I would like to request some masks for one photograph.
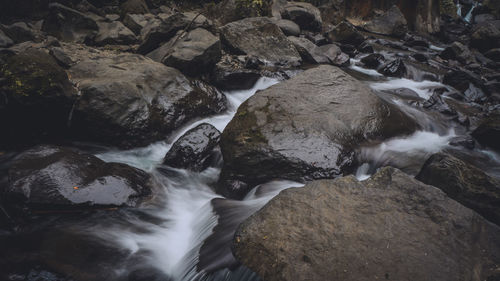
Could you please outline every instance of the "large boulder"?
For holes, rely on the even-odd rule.
[[[295,23],[292,21],[284,19],[279,19],[281,20],[277,20],[276,23],[286,36],[299,36],[301,31],[300,27]]]
[[[70,8],[58,3],[51,3],[49,6],[49,14],[43,23],[42,30],[64,41],[85,42],[91,41],[97,33],[99,29],[98,25],[95,19],[76,10]]]
[[[127,147],[135,145],[144,145],[165,138],[173,131],[192,119],[223,112],[226,108],[226,101],[225,96],[214,88],[200,81],[190,81],[177,70],[166,66],[139,55],[129,54],[109,55],[95,59],[84,60],[72,67],[69,71],[81,94],[76,104],[70,121],[72,132],[80,137]]]
[[[128,45],[137,42],[137,38],[134,33],[119,21],[114,21],[110,22],[98,22],[99,30],[94,40],[94,44],[101,46],[104,45]]]
[[[291,20],[299,25],[301,29],[313,31],[321,31],[322,25],[321,13],[319,9],[313,6],[312,4],[303,2],[289,2],[284,5],[281,11],[281,18]]]
[[[260,18],[247,18],[239,21],[233,22],[221,27],[221,40],[233,53],[253,56],[271,64],[289,66],[295,66],[299,64],[301,60],[300,56],[292,44],[283,33],[279,27],[271,19],[262,17]]]
[[[398,37],[404,36],[408,30],[407,23],[405,17],[402,13],[397,6],[393,6],[383,14],[374,18],[374,19],[367,23],[363,25],[363,28],[370,32],[378,34],[386,35],[390,35]]]
[[[248,191],[248,187],[277,178],[299,181],[336,177],[351,170],[355,159],[354,150],[363,142],[376,139],[382,139],[413,132],[418,126],[414,121],[395,107],[379,98],[365,85],[336,67],[324,65],[306,71],[289,80],[259,92],[241,105],[232,121],[228,125],[222,134],[221,147],[224,159],[224,165],[218,192],[233,198],[240,198]]]
[[[259,211],[240,225],[233,242],[233,252],[238,260],[268,281],[335,280],[356,281],[367,280],[413,280],[417,281],[436,280],[450,281],[461,280],[495,280],[499,277],[498,266],[500,259],[500,227],[490,223],[473,211],[461,205],[436,188],[424,184],[393,168],[383,168],[366,181],[360,182],[353,176],[332,180],[317,181],[300,188],[292,188],[282,192]]]
[[[175,142],[172,147],[165,156],[163,163],[171,167],[187,169],[199,172],[207,168],[212,162],[214,154],[214,149],[219,145],[220,135],[221,133],[212,125],[204,123],[190,130]]]
[[[198,28],[191,31],[186,34],[182,31],[168,42],[147,55],[149,57],[156,61],[161,62],[168,66],[178,69],[186,75],[195,76],[204,73],[209,72],[221,58],[221,46],[219,38],[215,36],[210,32],[202,28]]]
[[[27,205],[31,210],[52,210],[110,206],[136,206],[145,198],[151,194],[152,185],[150,177],[147,173],[124,164],[112,163],[107,163],[92,155],[81,153],[65,148],[53,146],[37,146],[22,153],[15,158],[9,169],[9,184],[3,191],[3,196],[7,197],[9,204]]]
[[[500,181],[489,176],[479,169],[457,158],[445,153],[438,153],[431,156],[425,163],[416,178],[425,183],[439,188],[445,192],[449,197],[474,210],[490,221],[500,225]]]
[[[25,23],[26,22],[17,22],[10,25],[4,25],[0,26],[0,29],[2,29],[8,37],[12,39],[16,44],[28,41],[41,41],[41,39],[40,34],[39,34]]]
[[[445,59],[451,59],[456,60],[463,64],[470,64],[475,62],[475,60],[474,56],[467,46],[466,46],[459,42],[454,42],[449,46],[447,47],[441,52],[440,56]]]
[[[29,49],[16,55],[8,56],[0,66],[0,73],[3,78],[0,89],[3,97],[0,101],[0,128],[2,136],[0,140],[0,146],[14,146],[38,141],[42,138],[63,135],[65,130],[68,117],[77,93],[69,79],[67,74],[50,55],[43,51],[33,49]]]

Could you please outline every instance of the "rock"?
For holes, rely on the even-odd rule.
[[[299,36],[300,32],[301,32],[300,28],[297,24],[292,21],[283,19],[281,19],[276,22],[277,26],[281,29],[286,36]]]
[[[61,67],[68,68],[72,66],[76,63],[72,58],[68,56],[62,48],[58,47],[52,47],[49,52],[49,53],[57,62]]]
[[[99,28],[96,21],[92,18],[80,12],[65,6],[58,3],[51,3],[49,6],[49,14],[43,23],[42,30],[51,35],[56,37],[61,40],[66,41],[72,41],[80,43],[92,40],[98,32]]]
[[[233,253],[240,262],[254,271],[262,278],[269,281],[300,280],[375,280],[379,279],[424,281],[429,280],[493,280],[499,275],[496,266],[500,261],[500,228],[488,222],[478,214],[449,198],[439,189],[423,184],[396,169],[387,167],[381,169],[368,180],[361,182],[350,176],[334,180],[324,180],[311,183],[302,188],[293,188],[283,191],[259,211],[240,225],[233,241]]]
[[[489,176],[479,169],[448,154],[444,153],[438,153],[431,156],[426,162],[417,176],[416,179],[439,188],[445,192],[449,197],[474,210],[480,214],[485,218],[500,226],[500,181]]]
[[[288,38],[293,44],[296,49],[300,55],[303,61],[309,63],[316,64],[318,63],[314,57],[314,51],[317,47],[315,44],[306,38],[302,37],[298,37],[290,36]]]
[[[440,55],[443,59],[451,60],[450,59],[456,60],[463,64],[470,64],[475,62],[476,61],[473,54],[472,53],[466,46],[459,42],[454,42],[449,46],[443,50]]]
[[[369,42],[365,41],[358,47],[358,51],[362,53],[374,53],[374,49],[372,45]]]
[[[326,37],[332,42],[339,42],[345,44],[349,44],[357,46],[364,42],[365,40],[364,36],[358,31],[356,29],[353,25],[346,21],[342,21],[342,22],[333,28],[333,29],[326,33]]]
[[[385,63],[385,57],[381,54],[375,53],[366,56],[361,59],[361,61],[365,66],[366,67],[372,69],[379,69],[377,68]]]
[[[271,64],[283,66],[297,66],[300,62],[300,56],[291,42],[287,38],[276,24],[269,18],[247,18],[242,20],[230,23],[220,28],[222,43],[229,48],[229,50],[236,54],[240,54],[252,56]]]
[[[5,61],[0,64],[0,75],[5,79],[1,84],[2,99],[0,101],[0,126],[2,134],[0,146],[16,146],[37,141],[41,138],[54,137],[64,135],[68,115],[76,97],[76,92],[68,78],[67,74],[48,53],[34,49],[29,49],[16,55],[9,56]]]
[[[282,18],[290,20],[298,24],[301,29],[313,31],[321,31],[322,25],[321,13],[318,8],[315,7],[311,4],[303,2],[287,2],[284,6],[281,12]]]
[[[478,142],[495,150],[500,151],[500,116],[496,115],[493,115],[481,121],[480,125],[472,132],[472,135]]]
[[[123,19],[122,21],[124,25],[137,35],[139,35],[140,34],[142,29],[148,24],[148,20],[146,16],[142,14],[126,14]],[[148,15],[151,16],[153,15]]]
[[[467,97],[469,101],[478,101],[482,99],[486,98],[484,94],[476,85],[481,85],[482,83],[481,79],[475,74],[469,71],[465,70],[451,70],[446,73],[443,79],[443,83],[449,85],[453,87],[462,93]]]
[[[122,15],[131,14],[144,14],[149,13],[149,9],[145,1],[143,0],[127,0],[120,5],[120,8]]]
[[[151,25],[141,34],[142,42],[137,51],[139,54],[146,54],[157,48],[163,43],[168,42],[180,30],[190,31],[197,28],[203,28],[211,31],[213,28],[212,22],[202,15],[192,12],[187,12],[185,13],[175,13],[160,21],[153,21]]]
[[[386,35],[390,35],[398,37],[404,36],[408,30],[407,23],[405,17],[401,12],[397,6],[393,6],[383,14],[375,18],[369,22],[363,25],[363,28],[370,32],[378,34]]]
[[[498,48],[500,45],[500,31],[498,27],[494,24],[490,22],[486,22],[486,23],[476,26],[471,35],[470,34],[471,41],[470,43],[472,47],[479,49],[481,52],[485,52],[493,48]]]
[[[185,74],[191,76],[196,76],[211,71],[215,65],[221,58],[221,46],[219,38],[215,36],[211,33],[201,28],[198,28],[191,31],[186,34],[180,33],[158,49],[147,55],[155,60],[163,63],[168,66],[178,69]]]
[[[496,62],[500,62],[500,48],[495,48],[490,50],[485,53],[485,56],[492,60]]]
[[[246,68],[246,63],[234,58],[234,57],[226,55],[217,63],[211,76],[211,82],[220,89],[226,91],[240,90],[249,89],[253,87],[257,81],[261,76],[260,72],[256,70]],[[248,56],[247,59],[248,62]]]
[[[235,116],[225,129],[221,138],[221,146],[224,163],[218,192],[231,198],[242,198],[248,189],[232,190],[231,186],[233,182],[247,183],[248,188],[273,179],[288,179],[298,181],[336,177],[350,170],[355,160],[354,149],[363,142],[375,139],[382,139],[413,132],[418,126],[414,121],[396,108],[379,98],[365,85],[336,67],[324,65],[303,72],[289,80],[273,86],[256,94],[240,106]],[[244,185],[237,183],[236,187]]]
[[[443,93],[447,89],[443,89],[439,88],[438,89],[434,89],[434,92],[430,98],[428,99],[422,104],[423,108],[436,110],[437,111],[443,114],[452,116],[457,114],[456,110],[455,110],[448,105],[445,100],[441,97]]]
[[[16,44],[28,41],[40,41],[36,39],[40,39],[32,28],[28,27],[28,25],[24,22],[17,22],[7,26],[3,25],[0,27],[10,39],[12,39]]]
[[[199,172],[204,170],[212,163],[214,149],[218,146],[220,138],[220,132],[213,126],[207,123],[203,123],[185,133],[183,136],[176,141],[166,155],[163,162],[166,165],[176,168],[188,169],[190,170]]]
[[[51,146],[38,146],[22,153],[16,157],[9,169],[9,184],[3,192],[11,204],[26,204],[32,210],[51,210],[71,209],[85,207],[122,206],[135,207],[145,198],[151,194],[152,185],[149,174],[124,164],[112,163],[107,163],[92,155],[76,152],[66,148]]]
[[[306,32],[305,34],[307,39],[309,40],[318,46],[323,46],[321,45],[329,44],[328,39],[321,34],[320,33]]]
[[[94,43],[99,46],[108,45],[128,45],[133,44],[138,41],[134,33],[120,22],[118,21],[114,21],[112,22],[98,22],[99,31],[94,40]]]
[[[212,87],[198,81],[191,82],[177,70],[138,55],[130,54],[122,54],[92,59],[87,59],[70,68],[72,79],[77,85],[81,93],[70,121],[72,132],[82,138],[128,147],[148,144],[157,140],[163,139],[173,131],[191,120],[205,116],[220,113],[226,110],[226,101],[225,96]]]
[[[315,48],[313,52],[313,56],[316,61],[321,64],[331,64],[337,66],[344,66],[349,65],[350,60],[349,56],[341,51],[340,47],[334,44],[330,44],[324,45]]]
[[[476,24],[480,24],[486,22],[495,20],[495,16],[491,14],[479,14],[474,16],[474,21]]]
[[[403,60],[401,59],[396,59],[392,61],[381,67],[378,71],[380,73],[386,76],[395,77],[400,77],[400,78],[406,75],[407,71],[407,69]]]
[[[0,48],[7,48],[13,45],[15,43],[6,35],[5,34],[1,29],[0,32]]]

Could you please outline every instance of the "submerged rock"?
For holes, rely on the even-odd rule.
[[[187,132],[173,144],[172,148],[168,152],[165,157],[163,163],[174,168],[181,168],[199,172],[207,168],[212,162],[214,154],[214,149],[219,145],[220,133],[214,126],[204,123],[192,129]]]
[[[240,106],[236,115],[223,132],[221,142],[224,164],[219,192],[232,198],[240,198],[254,185],[277,178],[299,181],[336,177],[350,170],[354,161],[354,149],[362,142],[373,139],[382,139],[413,132],[418,126],[414,121],[395,107],[379,98],[362,83],[335,67],[324,65],[306,71],[289,80],[257,93]]]
[[[149,174],[124,164],[112,163],[107,163],[92,155],[76,152],[66,148],[51,146],[38,146],[22,153],[16,157],[9,169],[9,184],[3,191],[3,195],[9,198],[9,204],[25,204],[32,210],[56,210],[78,208],[110,206],[137,206],[143,199],[151,194],[152,187]]]
[[[500,181],[489,176],[479,169],[448,154],[444,153],[438,153],[431,156],[426,162],[417,176],[416,179],[430,185],[436,186],[445,192],[449,197],[474,210],[495,224],[500,225]]]
[[[361,182],[350,176],[334,180],[317,181],[300,188],[294,188],[283,191],[259,211],[240,225],[233,242],[233,252],[238,260],[268,281],[335,280],[353,281],[381,279],[422,281],[429,280],[453,281],[458,280],[495,280],[498,276],[497,266],[500,261],[500,227],[490,223],[476,213],[448,197],[438,189],[424,184],[393,168],[382,168],[368,180]]]

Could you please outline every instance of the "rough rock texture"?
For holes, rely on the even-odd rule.
[[[165,156],[163,163],[171,167],[187,169],[195,171],[202,171],[208,167],[212,159],[214,149],[218,146],[220,139],[220,132],[212,125],[203,123],[185,133],[182,137],[177,140]]]
[[[149,9],[147,5],[145,0],[128,0],[124,2],[120,5],[120,7],[121,13],[124,15],[129,13],[138,14],[144,14],[149,13]]]
[[[493,115],[489,117],[482,120],[478,127],[474,130],[472,134],[475,139],[480,143],[496,150],[500,151],[500,115]]]
[[[303,61],[314,64],[330,64],[338,66],[344,66],[348,64],[350,60],[348,55],[342,52],[342,50],[338,46],[334,44],[330,44],[324,45],[318,47],[312,42],[306,38],[300,37],[289,36],[288,39],[292,42],[299,53]]]
[[[40,38],[39,34],[38,34],[24,22],[17,22],[10,25],[1,25],[0,27],[10,39],[12,39],[16,44],[28,41],[41,41]]]
[[[299,65],[301,59],[299,54],[294,47],[281,30],[270,18],[249,18],[227,24],[220,29],[222,43],[226,45],[233,53],[254,56],[259,59],[271,64],[289,66]]]
[[[322,25],[321,13],[318,8],[314,7],[312,4],[303,2],[288,2],[283,6],[281,13],[281,18],[291,20],[299,25],[301,29],[315,31],[321,31]]]
[[[115,21],[111,22],[98,22],[99,31],[94,40],[94,44],[102,46],[103,45],[128,45],[137,42],[137,39],[134,33],[119,21]]]
[[[289,179],[300,181],[336,177],[349,170],[354,160],[354,150],[360,143],[370,139],[382,139],[412,132],[418,127],[414,121],[396,108],[377,97],[363,84],[336,67],[324,65],[306,71],[289,80],[257,93],[240,106],[236,115],[223,132],[221,142],[224,164],[219,192],[230,197],[239,198],[247,192],[246,188],[238,189],[238,185],[231,187],[234,182],[240,181],[253,185],[276,178]]]
[[[73,81],[78,85],[81,95],[75,105],[73,114],[70,122],[72,131],[81,137],[118,145],[126,147],[133,145],[144,145],[166,137],[174,130],[192,119],[222,112],[226,109],[226,101],[225,96],[214,88],[198,81],[191,82],[177,70],[138,55],[128,54],[123,54],[85,60],[72,67],[70,71]]]
[[[500,226],[500,181],[489,176],[479,169],[448,154],[444,153],[438,153],[431,156],[426,162],[419,173],[415,178],[425,183],[439,188],[445,192],[449,197],[474,210],[489,220]]]
[[[13,40],[7,36],[4,32],[0,30],[0,48],[5,48],[9,47],[14,44]]]
[[[204,73],[209,72],[221,58],[221,46],[219,38],[215,36],[207,30],[201,28],[197,28],[185,34],[179,34],[159,48],[147,55],[155,61],[161,62],[168,66],[178,69],[186,75],[195,76]]]
[[[339,42],[345,44],[351,44],[356,46],[361,44],[366,38],[351,24],[349,22],[343,21],[333,28],[333,29],[326,33],[328,39],[333,42]]]
[[[385,58],[382,54],[374,53],[375,54],[371,54],[362,58],[361,61],[366,67],[372,69],[376,69],[383,64],[384,64],[385,60]]]
[[[471,42],[470,41],[471,46],[476,48],[483,52],[485,52],[493,48],[498,48],[500,45],[500,31],[499,27],[492,22],[486,22],[475,26],[473,31],[470,36]]]
[[[292,21],[284,19],[279,19],[281,20],[276,21],[276,23],[286,36],[299,36],[299,35],[301,31],[300,27],[295,23]]]
[[[151,194],[152,187],[149,175],[142,171],[124,164],[112,163],[106,163],[93,155],[80,153],[64,148],[52,146],[37,146],[18,155],[9,169],[9,183],[3,193],[9,200],[10,204],[27,204],[32,210],[43,209],[65,209],[86,206],[101,206],[105,205],[122,206],[135,206],[145,197]]]
[[[64,41],[85,42],[92,40],[98,32],[99,28],[96,21],[92,18],[80,12],[65,6],[58,3],[51,3],[49,6],[49,14],[43,23],[42,30]]]
[[[261,75],[259,71],[255,69],[251,69],[247,68],[250,57],[245,57],[245,59],[229,55],[225,55],[216,65],[214,70],[211,74],[211,82],[221,90],[229,90],[227,91],[236,90],[249,89],[253,87]]]
[[[380,15],[364,25],[363,24],[363,28],[370,32],[386,35],[391,35],[399,37],[404,36],[408,30],[407,23],[406,19],[397,6],[393,6],[382,15]]]
[[[406,75],[407,73],[407,69],[403,60],[401,59],[396,59],[390,62],[389,62],[383,66],[377,71],[387,76],[394,77],[402,77]]]
[[[465,64],[469,64],[475,62],[474,56],[473,55],[471,51],[466,46],[459,42],[453,42],[452,44],[443,51],[441,52],[440,56],[445,59],[451,59],[459,61],[461,63]]]
[[[379,280],[413,280],[417,281],[436,280],[450,281],[461,280],[497,280],[500,260],[500,228],[488,222],[476,213],[448,197],[439,189],[423,184],[394,168],[383,168],[368,180],[360,182],[351,176],[334,180],[324,180],[311,183],[302,188],[294,188],[283,191],[259,211],[243,223],[237,232],[233,244],[233,252],[238,260],[256,272],[265,280],[271,281],[332,280],[358,281]]]

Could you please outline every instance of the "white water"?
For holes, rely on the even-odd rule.
[[[444,84],[437,82],[429,81],[425,80],[419,82],[404,78],[400,78],[398,79],[391,79],[387,81],[376,83],[370,85],[372,89],[380,91],[387,90],[393,90],[397,89],[406,88],[410,89],[416,92],[418,96],[424,99],[429,99],[432,95],[432,90],[436,88],[444,87],[448,88]]]

